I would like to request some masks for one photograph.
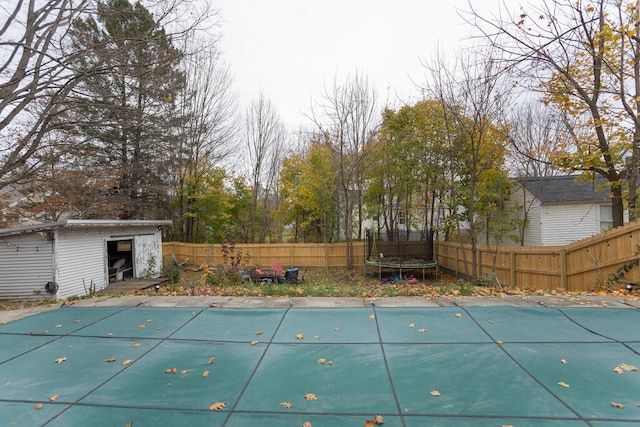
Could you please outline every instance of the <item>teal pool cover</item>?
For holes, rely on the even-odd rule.
[[[640,314],[640,310],[603,308],[495,307],[371,308],[238,308],[70,307],[49,311],[0,326],[0,426],[263,426],[372,426],[376,416],[387,426],[627,426],[640,424]]]

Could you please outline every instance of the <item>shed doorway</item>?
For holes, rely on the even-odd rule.
[[[134,267],[134,258],[133,254],[134,246],[133,239],[124,239],[122,240],[117,240],[107,241],[107,262],[109,278],[109,282],[120,281],[133,277]]]

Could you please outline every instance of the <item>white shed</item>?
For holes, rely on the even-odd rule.
[[[170,220],[66,220],[0,230],[0,299],[26,300],[63,299],[73,296],[82,296],[106,288],[110,281],[132,278],[144,278],[159,277],[162,266],[162,228],[171,224]]]

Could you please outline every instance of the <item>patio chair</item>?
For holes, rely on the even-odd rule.
[[[285,272],[284,276],[279,277],[279,282],[282,283],[298,283],[298,280],[299,268],[294,268],[290,269],[286,269]]]

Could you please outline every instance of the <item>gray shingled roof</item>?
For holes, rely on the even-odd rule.
[[[557,176],[537,178],[519,178],[516,180],[543,203],[577,202],[596,201],[606,201],[610,200],[610,194],[608,189],[602,186],[605,182],[604,178],[597,176],[595,182],[576,181],[576,175],[569,176]]]

